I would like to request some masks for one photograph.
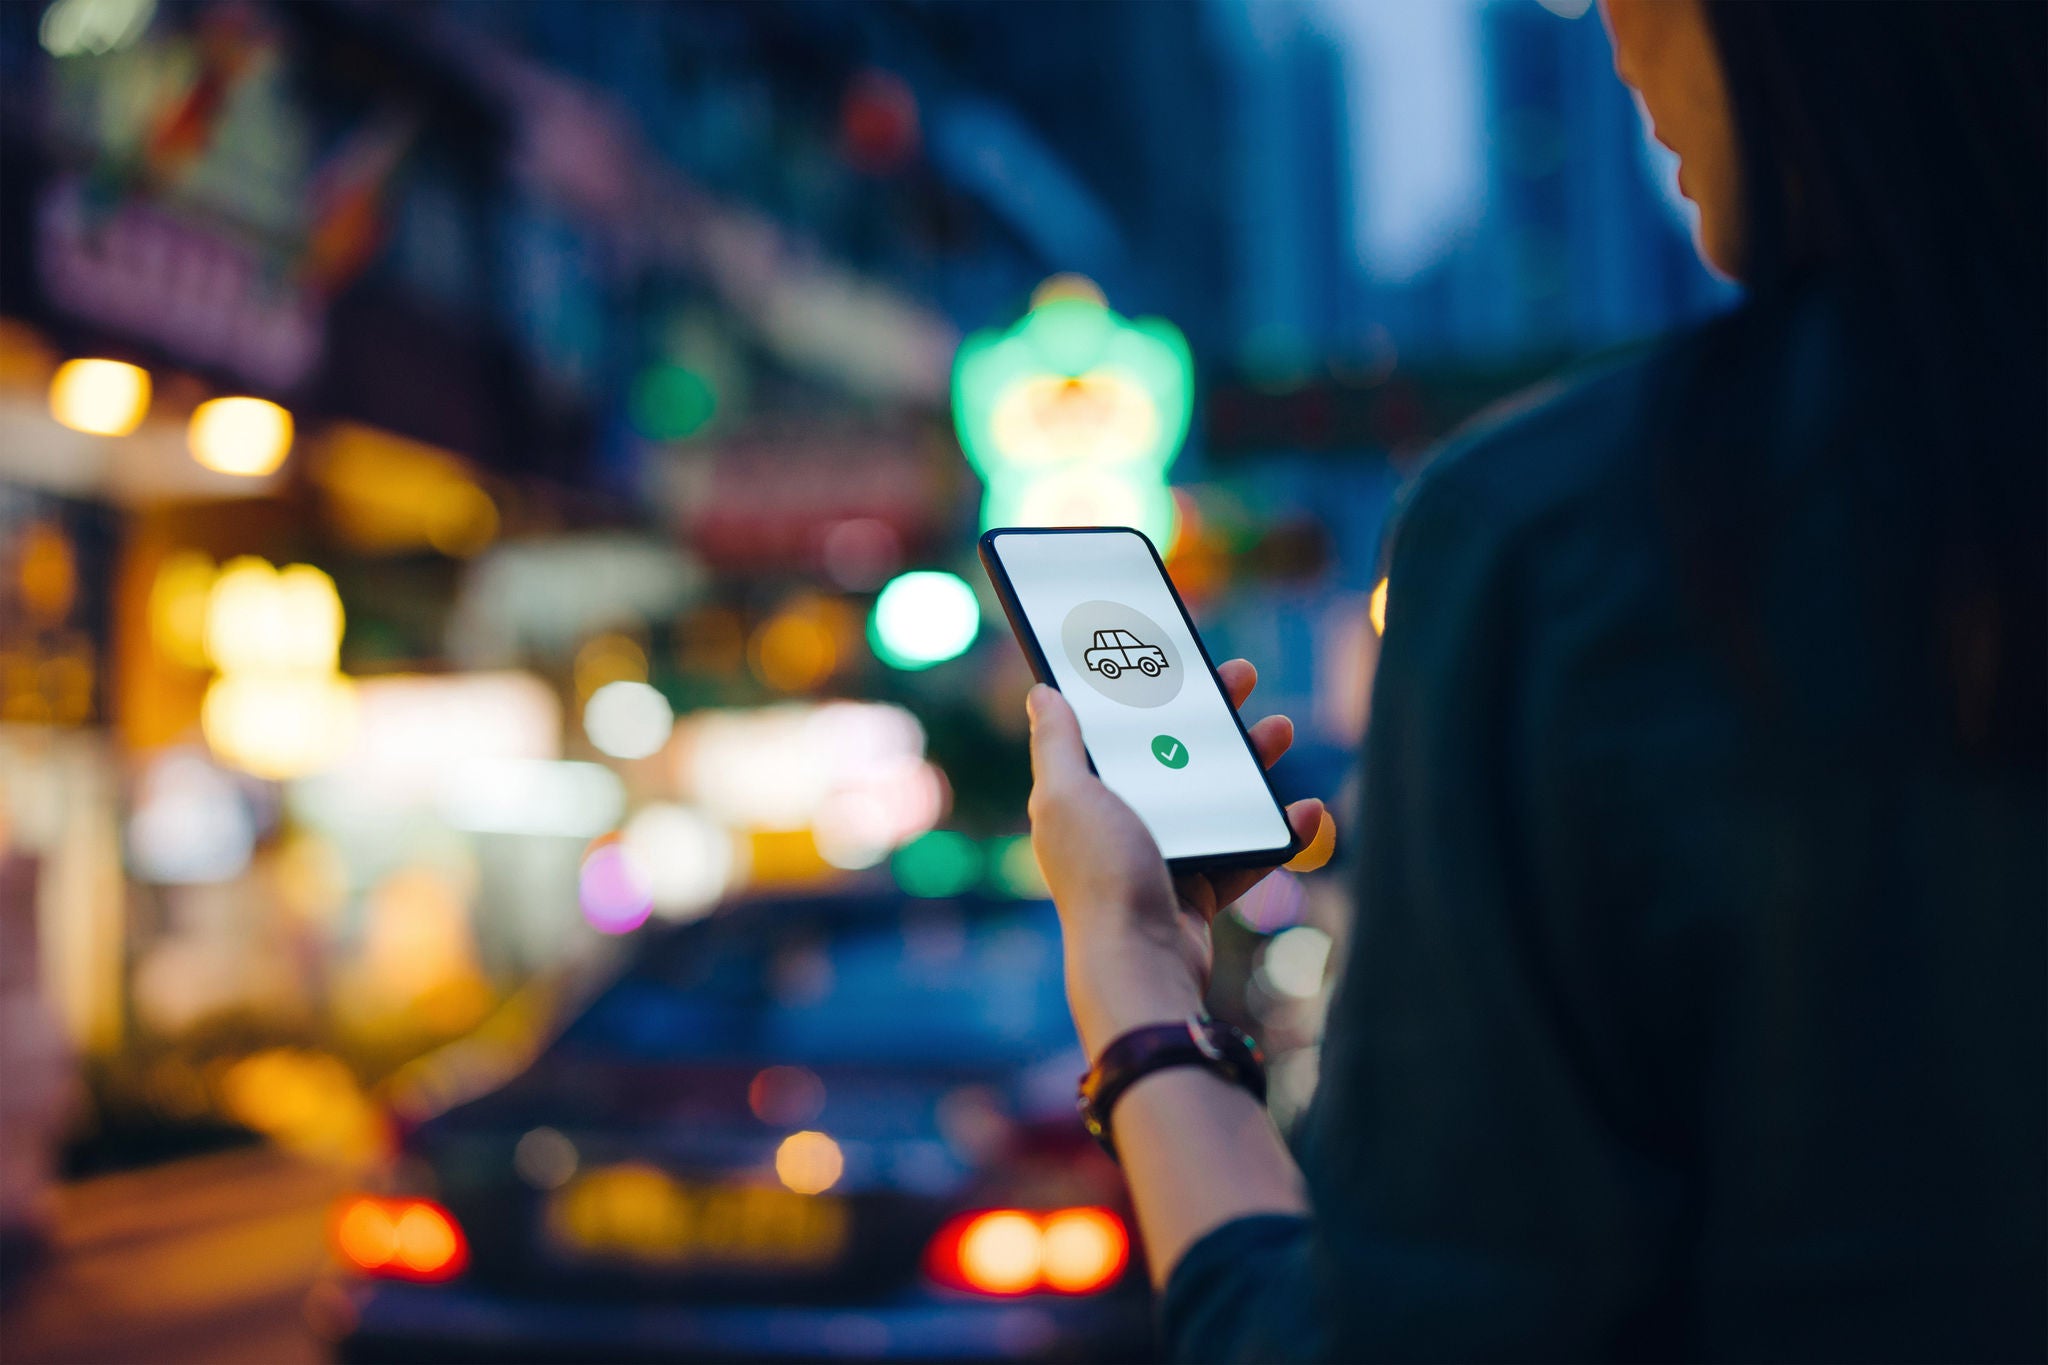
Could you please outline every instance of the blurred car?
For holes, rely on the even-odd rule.
[[[1085,1136],[1072,1100],[1081,1060],[1062,995],[1056,918],[1047,903],[910,899],[894,894],[745,904],[692,924],[645,932],[626,967],[515,1080],[408,1132],[390,1189],[344,1199],[333,1222],[336,1256],[355,1276],[324,1285],[343,1360],[999,1358],[1144,1359],[1152,1353],[1149,1305],[1119,1173]]]

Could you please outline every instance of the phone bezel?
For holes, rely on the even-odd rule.
[[[1209,652],[1154,543],[1142,531],[1130,526],[1090,526],[1082,527],[999,527],[988,530],[978,539],[978,555],[1037,681],[1061,691],[993,543],[999,536],[1043,536],[1116,533],[1134,536],[1146,547],[1230,715],[1290,838],[1282,847],[1165,859],[1170,871],[1176,874],[1215,870],[1279,866],[1298,854],[1304,846],[1294,832],[1266,767],[1259,763],[1239,708],[1229,704],[1229,696]],[[1091,770],[1095,769],[1092,754],[1088,755]]]

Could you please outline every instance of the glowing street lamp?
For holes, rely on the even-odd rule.
[[[982,526],[1124,524],[1136,526],[1164,546],[1172,528],[1173,504],[1165,476],[1186,437],[1192,401],[1193,365],[1185,338],[1173,324],[1157,318],[1125,319],[1109,308],[1091,281],[1064,275],[1042,284],[1026,317],[1006,331],[983,331],[967,338],[956,357],[953,384],[954,418],[963,449],[986,485]]]

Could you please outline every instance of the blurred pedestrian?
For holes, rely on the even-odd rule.
[[[1746,288],[1733,313],[1454,441],[1409,491],[1392,541],[1389,601],[1367,753],[1359,906],[1295,1163],[1250,1093],[1198,1065],[1152,1070],[1123,1092],[1110,1117],[1162,1298],[1169,1347],[1179,1359],[2041,1359],[2048,1350],[2048,801],[2044,803],[2048,315],[2043,6],[2036,4],[1771,4],[1710,0],[1604,0],[1619,69],[1680,161],[1704,256]],[[1243,884],[1170,879],[1142,823],[1089,773],[1071,710],[1045,688],[1033,691],[1034,842],[1067,932],[1069,1001],[1091,1058],[1129,1031],[1198,1012],[1210,959],[1206,920]],[[1270,761],[1291,731],[1269,720],[1254,735]],[[1240,702],[1254,675],[1237,662],[1224,671]]]

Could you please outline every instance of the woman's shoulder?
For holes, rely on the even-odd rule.
[[[1538,524],[1555,534],[1581,521],[1589,533],[1623,534],[1648,530],[1655,517],[1630,518],[1615,501],[1635,502],[1634,512],[1648,514],[1656,494],[1657,461],[1697,457],[1694,448],[1664,439],[1677,425],[1700,420],[1699,404],[1739,408],[1752,418],[1789,402],[1798,410],[1775,414],[1762,430],[1807,429],[1820,415],[1839,363],[1834,304],[1816,290],[1782,307],[1737,309],[1626,353],[1594,361],[1493,405],[1464,424],[1426,461],[1404,491],[1396,526],[1427,503],[1451,504],[1468,510],[1470,519],[1505,536]],[[1599,514],[1580,519],[1573,513],[1594,508]]]
[[[1431,454],[1403,490],[1400,522],[1425,519],[1423,509],[1435,504],[1452,504],[1467,510],[1468,518],[1505,534],[1534,522],[1548,522],[1608,490],[1647,462],[1649,427],[1660,396],[1694,339],[1689,336],[1638,349],[1627,356],[1584,367],[1504,399],[1467,421]]]

